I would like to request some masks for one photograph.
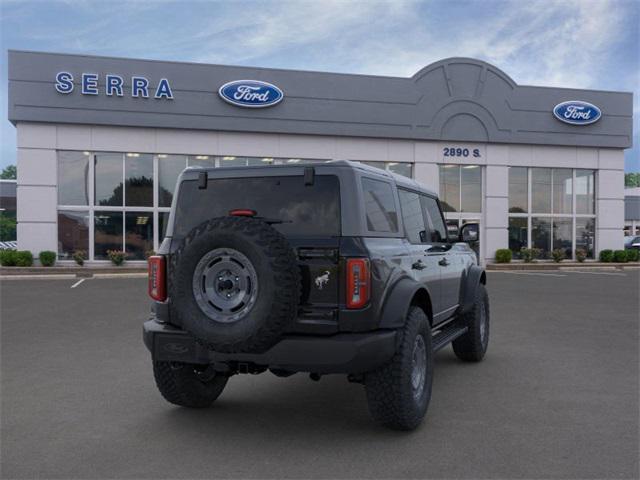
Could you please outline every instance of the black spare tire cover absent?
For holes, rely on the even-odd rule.
[[[284,330],[295,318],[301,290],[300,274],[295,253],[284,236],[262,220],[245,217],[220,217],[203,223],[192,230],[172,257],[169,284],[172,318],[200,342],[215,351],[228,353],[243,352],[263,352],[279,340]]]

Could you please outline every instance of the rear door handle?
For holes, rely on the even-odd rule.
[[[426,268],[426,266],[420,259],[412,264],[412,269],[418,270],[422,270]]]
[[[437,263],[441,266],[448,266],[449,264],[449,263],[446,257],[444,257]]]

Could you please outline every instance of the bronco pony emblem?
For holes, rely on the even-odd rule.
[[[315,282],[316,287],[320,290],[322,290],[324,286],[328,283],[329,279],[330,273],[329,271],[325,271],[323,275],[316,277]]]

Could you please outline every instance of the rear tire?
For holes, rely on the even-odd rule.
[[[420,424],[426,413],[431,396],[433,372],[433,356],[431,330],[427,316],[419,307],[411,306],[403,330],[399,331],[401,338],[400,345],[391,361],[380,369],[365,375],[365,386],[369,409],[373,419],[387,427],[398,430],[413,430]]]
[[[156,384],[163,397],[169,402],[180,406],[194,408],[205,408],[210,406],[222,392],[226,385],[228,377],[216,375],[210,380],[201,378],[197,369],[203,366],[190,364],[167,362],[154,362],[153,368]]]
[[[456,356],[463,361],[474,362],[480,362],[484,357],[488,348],[489,334],[489,301],[486,289],[483,284],[479,284],[476,290],[476,295],[472,309],[461,317],[462,325],[467,326],[469,331],[452,342],[453,349]]]

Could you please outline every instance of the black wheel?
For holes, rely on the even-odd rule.
[[[468,327],[468,332],[459,337],[452,342],[453,349],[457,357],[462,360],[472,362],[477,362],[482,360],[488,348],[490,319],[488,294],[484,285],[479,284],[476,290],[476,295],[472,309],[462,316],[462,323]]]
[[[153,368],[156,384],[161,394],[169,402],[181,406],[195,408],[205,408],[210,406],[222,392],[226,385],[228,377],[216,375],[212,378],[205,372],[203,365],[163,362],[154,362]]]
[[[269,225],[257,219],[242,217],[222,217],[205,222],[192,230],[172,258],[170,281],[171,303],[171,313],[178,323],[201,343],[216,351],[223,352],[260,352],[266,350],[278,341],[286,326],[294,320],[300,296],[300,274],[295,253],[283,236]]]
[[[431,395],[433,371],[433,356],[431,330],[427,316],[422,309],[412,306],[409,311],[405,326],[400,333],[402,336],[400,345],[393,358],[388,364],[378,370],[365,375],[365,386],[369,409],[372,416],[376,421],[390,428],[401,430],[412,430],[420,424],[427,410]]]

